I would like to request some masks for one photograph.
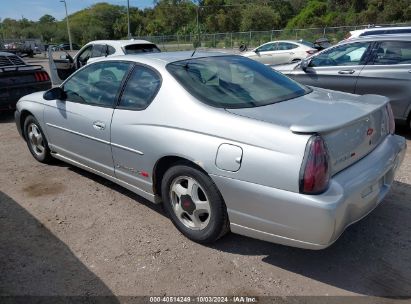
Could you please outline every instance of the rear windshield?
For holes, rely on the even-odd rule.
[[[308,41],[303,40],[299,40],[298,42],[306,46],[313,48],[315,48],[315,45],[312,43]]]
[[[301,96],[310,92],[310,89],[290,79],[268,67],[253,60],[240,56],[218,56],[216,57],[195,58],[171,63],[167,65],[167,69],[179,82],[189,92],[201,101],[212,106],[222,108],[248,108],[262,106]]]
[[[156,53],[161,52],[159,48],[154,44],[131,44],[133,45],[129,45],[125,46],[125,54],[129,54],[148,53]]]

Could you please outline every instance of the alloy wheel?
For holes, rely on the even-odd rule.
[[[170,195],[172,208],[179,221],[188,228],[194,230],[201,230],[207,227],[210,220],[211,213],[211,209],[208,197],[207,197],[206,193],[198,181],[191,177],[185,176],[179,176],[172,181],[170,189]]]

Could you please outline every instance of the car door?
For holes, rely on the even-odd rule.
[[[290,63],[296,52],[292,50],[298,48],[298,45],[286,42],[279,42],[277,48],[277,50],[272,53],[272,63],[270,63],[274,65],[279,64]]]
[[[62,156],[81,163],[106,174],[113,175],[114,171],[110,142],[110,126],[116,100],[124,78],[130,67],[129,63],[114,61],[105,61],[88,65],[76,73],[61,86],[66,94],[65,100],[57,100],[47,101],[44,113],[44,120],[46,124],[47,137],[52,151],[56,152]]]
[[[87,45],[78,52],[73,59],[68,53],[61,55],[61,59],[53,59],[53,54],[50,48],[49,52],[50,76],[53,84],[58,85],[68,78],[72,73],[86,64],[88,60],[91,56],[93,47],[92,45]]]
[[[373,57],[360,73],[355,92],[357,94],[377,94],[389,97],[395,118],[402,120],[407,120],[411,107],[411,41],[399,41],[393,40],[391,41],[383,41],[376,45]]]
[[[352,93],[354,93],[359,74],[364,67],[371,52],[371,42],[357,42],[340,45],[326,50],[314,56],[310,59],[309,66],[304,70],[300,68],[291,72],[289,76],[298,81],[304,84],[309,85]]]
[[[152,193],[152,188],[151,179],[149,175],[153,167],[151,162],[150,151],[155,151],[156,142],[152,134],[147,134],[147,124],[149,124],[150,113],[148,107],[155,97],[161,85],[161,78],[157,71],[145,66],[136,65],[131,73],[123,91],[118,107],[114,111],[111,128],[112,150],[116,177],[149,193]]]
[[[255,56],[252,56],[251,58],[264,64],[273,64],[273,55],[277,49],[277,43],[275,42],[270,42],[272,43],[267,43],[261,46],[255,50]]]

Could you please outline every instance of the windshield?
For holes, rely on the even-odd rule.
[[[310,92],[310,89],[294,81],[266,66],[250,59],[240,56],[217,56],[215,57],[195,58],[171,63],[167,65],[167,69],[179,82],[189,92],[201,101],[214,107],[227,108],[246,108],[262,106],[301,96]]]
[[[125,54],[130,54],[149,53],[156,53],[161,52],[159,48],[154,44],[131,44],[133,45],[129,45],[125,46]]]

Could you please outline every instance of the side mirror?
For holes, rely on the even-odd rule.
[[[43,99],[48,100],[65,100],[67,96],[63,89],[60,87],[56,87],[51,89],[50,89],[43,94]]]
[[[67,54],[62,54],[64,55],[60,55],[60,59],[67,60],[65,59],[69,59],[68,58]]]
[[[300,64],[302,70],[305,71],[306,71],[309,66],[311,60],[309,59],[303,59]]]

